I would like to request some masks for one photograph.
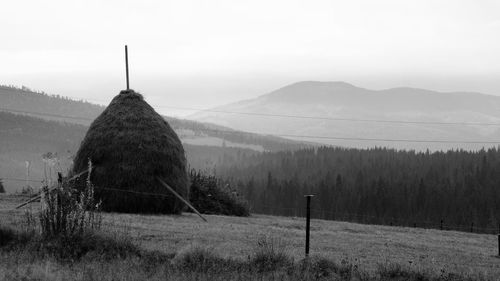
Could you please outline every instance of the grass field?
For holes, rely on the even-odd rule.
[[[435,272],[451,272],[469,275],[481,275],[488,276],[490,280],[500,280],[500,260],[497,256],[498,252],[497,236],[489,235],[425,229],[367,225],[333,221],[311,220],[311,254],[337,261],[346,260],[368,272],[375,271],[379,264],[400,264],[406,267]],[[105,231],[122,233],[130,237],[134,243],[144,249],[169,253],[181,252],[196,245],[210,248],[214,253],[226,258],[247,259],[260,238],[264,236],[270,237],[285,247],[287,251],[296,261],[304,257],[305,223],[304,218],[293,218],[256,215],[246,218],[207,215],[208,223],[204,222],[194,214],[185,214],[178,216],[154,216],[119,214],[104,214],[104,227]],[[18,225],[23,216],[23,211],[8,211],[23,199],[4,195],[0,200],[0,220],[3,225]]]

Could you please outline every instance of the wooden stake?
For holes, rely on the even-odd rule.
[[[208,222],[201,214],[198,210],[197,210],[186,200],[180,195],[172,188],[160,178],[158,176],[157,178],[162,185],[163,185],[172,193],[177,197],[191,209],[201,218],[206,222]]]
[[[128,57],[128,48],[126,44],[125,46],[125,54],[126,70],[126,78],[127,90],[129,90],[129,74]]]

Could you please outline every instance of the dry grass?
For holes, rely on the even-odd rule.
[[[500,259],[495,256],[498,249],[497,236],[446,231],[355,224],[351,223],[317,220],[311,222],[311,253],[338,262],[344,260],[352,266],[359,267],[368,272],[380,271],[380,265],[397,264],[406,271],[429,272],[438,275],[451,272],[469,275],[487,275],[494,281],[500,274]],[[218,216],[207,216],[209,222],[205,223],[194,214],[186,214],[175,216],[154,216],[123,214],[104,214],[103,228],[113,231],[125,233],[131,237],[134,242],[144,249],[172,253],[181,252],[185,249],[194,245],[202,245],[209,246],[215,254],[221,257],[248,260],[258,241],[263,235],[277,237],[285,244],[289,255],[297,261],[303,257],[305,222],[303,218],[291,218],[256,215],[246,218]],[[9,197],[0,197],[0,221],[5,224],[15,224],[22,216],[22,211],[10,212],[1,211],[15,206],[16,200]],[[86,265],[77,265],[70,270],[80,270],[81,274],[91,273],[98,264],[90,263]],[[54,265],[51,269],[57,272],[60,265]],[[181,277],[172,280],[189,280]],[[118,265],[127,261],[115,261]],[[124,270],[132,270],[121,264]],[[168,273],[162,272],[157,276],[163,276]],[[231,280],[240,280],[232,275]],[[22,271],[25,264],[18,268]],[[39,267],[48,266],[40,263]],[[110,270],[102,269],[105,273]]]
[[[458,232],[368,225],[318,220],[312,220],[311,252],[335,260],[350,259],[355,263],[362,264],[365,269],[375,270],[379,263],[393,262],[415,267],[458,272],[482,272],[500,274],[500,259],[496,257],[498,247],[496,236]],[[106,217],[105,221],[110,222],[123,231],[130,233],[136,242],[146,249],[160,249],[166,251],[176,251],[194,243],[198,244],[209,245],[223,256],[245,258],[252,249],[261,235],[268,235],[279,237],[286,244],[290,255],[297,259],[302,258],[304,254],[305,223],[303,218],[288,218],[257,215],[247,218],[238,218],[219,216],[208,216],[209,223],[203,223],[196,215],[186,214],[179,216],[144,216],[113,214]]]

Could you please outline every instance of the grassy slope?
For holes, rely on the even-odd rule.
[[[366,225],[332,221],[312,220],[311,253],[337,260],[347,259],[368,271],[375,270],[378,263],[393,262],[420,269],[430,270],[438,273],[442,270],[449,272],[466,273],[482,273],[497,277],[500,273],[500,259],[496,257],[498,247],[496,236],[445,231]],[[303,218],[290,218],[255,215],[249,218],[239,218],[219,216],[207,216],[209,222],[205,223],[195,215],[185,214],[178,216],[155,216],[112,214],[105,214],[106,228],[127,234],[142,247],[146,249],[163,251],[167,253],[177,252],[194,245],[201,245],[211,247],[218,254],[224,257],[234,257],[246,259],[260,236],[265,235],[272,235],[287,244],[290,254],[298,260],[303,257],[305,223]],[[13,224],[22,217],[22,211],[8,212],[20,199],[2,196],[0,200],[0,221],[5,224]]]

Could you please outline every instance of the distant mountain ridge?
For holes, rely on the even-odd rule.
[[[413,124],[390,124],[381,122],[326,120],[319,120],[300,118],[300,116],[339,119],[367,119],[417,122],[486,123],[500,123],[500,97],[470,92],[458,92],[446,93],[422,89],[401,87],[384,90],[371,90],[359,87],[343,82],[326,82],[307,81],[291,84],[259,97],[214,108],[214,112],[207,111],[195,113],[187,118],[194,120],[202,120],[236,129],[261,133],[272,132],[280,134],[345,137],[350,138],[409,139],[468,141],[500,141],[500,126]],[[461,148],[472,149],[481,147],[481,145],[469,144],[430,144],[374,141],[347,141],[309,138],[309,140],[331,144],[356,147],[381,146],[409,149],[436,149]],[[289,118],[284,117],[258,116],[258,114],[269,115],[293,115]],[[255,114],[234,114],[235,111]],[[225,115],[224,111],[233,113]]]

